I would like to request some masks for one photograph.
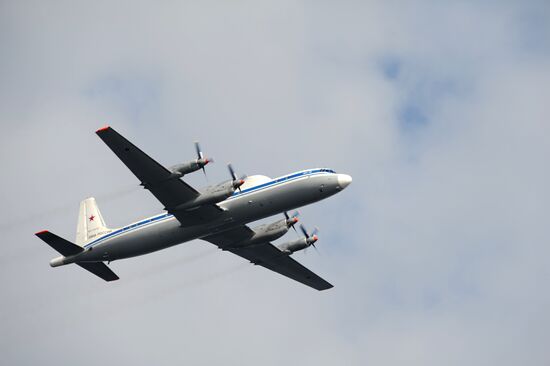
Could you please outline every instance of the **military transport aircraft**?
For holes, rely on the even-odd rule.
[[[202,239],[248,260],[318,290],[330,289],[332,285],[289,257],[295,252],[313,246],[318,239],[314,232],[309,233],[301,226],[304,237],[275,246],[269,242],[281,237],[298,222],[297,214],[289,216],[287,211],[318,201],[338,193],[351,183],[352,179],[349,175],[337,174],[332,169],[309,169],[272,179],[262,175],[245,176],[238,178],[232,166],[228,165],[231,179],[200,191],[195,190],[181,179],[184,175],[204,168],[212,159],[206,158],[196,142],[197,159],[166,169],[110,127],[106,126],[97,130],[97,134],[142,183],[163,205],[166,212],[117,229],[111,229],[107,227],[94,198],[89,198],[81,202],[75,244],[46,230],[35,234],[63,256],[51,260],[50,265],[55,267],[74,263],[107,281],[118,280],[118,276],[104,263],[145,254],[195,239]],[[247,223],[282,213],[286,215],[284,219],[252,228],[248,227]]]

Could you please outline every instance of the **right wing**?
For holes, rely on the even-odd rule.
[[[224,250],[229,251],[248,260],[254,264],[259,265],[320,291],[332,288],[332,285],[284,253],[269,242],[265,242],[248,246],[237,246],[238,243],[250,238],[255,232],[246,225],[241,225],[227,231],[217,234],[210,235],[201,239],[211,242]]]
[[[182,211],[174,210],[177,206],[187,202],[199,196],[199,192],[187,184],[182,180],[142,151],[117,132],[112,128],[107,126],[96,131],[97,134],[141,182],[142,185],[147,189],[164,205],[164,209],[173,214],[183,226],[191,226],[218,218],[223,214],[223,210],[216,205],[204,205],[193,211]]]

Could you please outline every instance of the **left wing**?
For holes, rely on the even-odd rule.
[[[225,250],[229,251],[248,260],[254,264],[259,265],[290,278],[320,291],[332,288],[332,285],[281,251],[269,242],[260,243],[248,246],[244,246],[238,247],[237,243],[242,242],[250,238],[255,232],[245,225],[242,225],[221,233],[207,236],[202,239],[212,243]]]
[[[199,196],[199,192],[197,191],[130,142],[112,128],[107,126],[96,131],[97,134],[131,171],[140,180],[142,185],[147,189],[164,205],[164,209],[173,214],[183,226],[191,226],[203,223],[208,220],[213,220],[223,215],[223,210],[214,204],[210,205],[205,205],[191,212],[174,210],[177,206],[187,202]]]

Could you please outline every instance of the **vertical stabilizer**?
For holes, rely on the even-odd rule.
[[[101,236],[111,231],[106,225],[94,197],[83,200],[80,204],[79,214],[78,218],[76,240],[76,244],[81,246],[97,237]]]

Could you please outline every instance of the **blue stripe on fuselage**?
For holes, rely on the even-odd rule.
[[[320,174],[321,173],[330,173],[334,174],[335,172],[329,169],[313,169],[315,170],[304,171],[275,179],[269,182],[245,189],[239,192],[234,192],[226,201],[238,198],[249,193],[254,192],[289,181],[297,179],[304,176]],[[173,217],[173,214],[165,213],[160,215],[149,218],[116,230],[101,237],[85,245],[84,248],[88,248],[115,236],[117,236],[149,225],[155,223],[169,219]]]
[[[155,216],[138,222],[114,231],[103,236],[85,245],[84,248],[87,248],[104,240],[114,236],[120,234],[128,232],[133,231],[138,228],[155,222],[164,221],[161,219],[167,219],[172,217],[173,215],[165,213],[158,216]]]
[[[250,192],[255,191],[284,182],[307,175],[313,175],[317,173],[326,172],[329,170],[327,169],[315,169],[317,170],[306,171],[297,173],[283,177],[252,187],[239,191],[234,192],[233,195],[228,198],[228,200],[242,195]]]

